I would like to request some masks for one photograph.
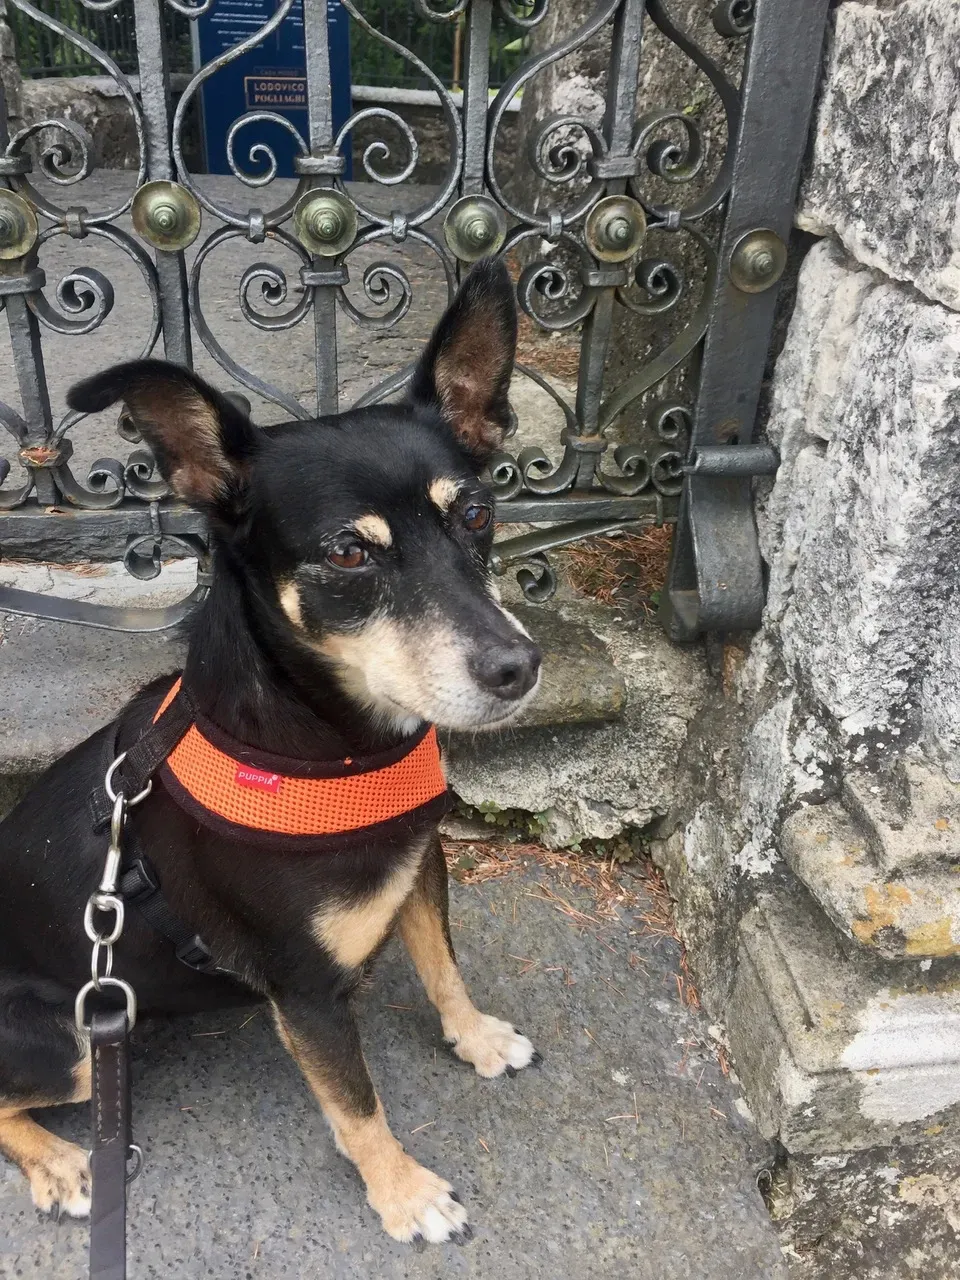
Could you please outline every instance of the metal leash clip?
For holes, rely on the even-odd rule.
[[[117,890],[122,858],[121,839],[127,811],[142,802],[152,791],[152,780],[136,795],[128,799],[121,790],[114,790],[114,776],[126,758],[124,751],[111,764],[104,778],[104,788],[113,805],[109,842],[103,873],[98,888],[88,899],[84,913],[84,929],[93,946],[91,958],[91,978],[78,992],[75,1003],[75,1019],[79,1032],[89,1034],[89,1022],[86,1016],[86,1001],[91,992],[100,993],[106,986],[120,991],[125,998],[128,1030],[135,1026],[137,1010],[135,991],[125,980],[113,976],[113,948],[123,931],[125,917],[124,902]],[[100,928],[95,917],[98,912],[103,916],[114,916],[109,928]]]

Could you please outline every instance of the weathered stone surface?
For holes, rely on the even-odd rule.
[[[713,698],[688,740],[678,802],[653,850],[678,898],[677,913],[708,1008],[726,1016],[737,1065],[763,1129],[794,1151],[835,1151],[897,1140],[924,1142],[960,1118],[960,1008],[956,996],[960,934],[956,779],[960,778],[960,470],[960,350],[957,191],[957,52],[960,23],[956,6],[904,0],[895,6],[840,4],[801,226],[835,233],[854,257],[833,241],[813,246],[799,274],[795,309],[773,381],[768,432],[783,457],[776,483],[760,495],[759,527],[771,582],[764,624],[733,684],[737,706]],[[743,921],[738,970],[729,999],[730,939],[745,904],[762,891],[761,907]]]
[[[895,1146],[841,1155],[792,1157],[775,1173],[766,1198],[790,1266],[791,1280],[931,1280],[959,1280],[960,1266],[957,1238],[960,1228],[960,1155],[956,1136],[936,1135],[922,1147]]]
[[[724,1013],[736,964],[736,941],[738,921],[758,890],[782,867],[779,845],[784,816],[799,803],[818,803],[835,791],[834,760],[827,730],[811,715],[789,682],[775,679],[764,666],[765,682],[747,698],[741,681],[735,692],[712,689],[680,755],[673,808],[650,847],[654,860],[663,867],[675,898],[677,923],[691,950],[692,962],[705,1004],[718,1018]],[[754,645],[762,649],[762,637]]]
[[[520,131],[522,139],[529,140],[538,132],[544,121],[555,115],[573,116],[598,127],[603,117],[605,85],[610,57],[610,34],[607,26],[584,47],[538,72],[524,89],[520,113]],[[543,183],[531,168],[528,151],[525,146],[510,156],[504,150],[494,172],[508,181],[522,208],[538,213],[559,206],[571,199],[570,185]],[[564,4],[550,7],[540,23],[533,29],[531,42],[534,51],[541,54],[572,35],[594,10],[593,0],[567,0]],[[579,148],[585,146],[581,130],[568,130],[562,136]],[[550,140],[555,144],[557,135]]]
[[[960,879],[952,867],[930,867],[887,875],[874,856],[860,826],[854,823],[844,808],[834,801],[799,809],[784,821],[779,845],[785,860],[839,928],[864,946],[887,958],[916,957],[950,957],[960,955]]]
[[[652,840],[650,848],[652,859],[663,871],[675,902],[675,925],[689,950],[690,963],[703,1006],[715,1017],[724,1018],[737,963],[737,925],[745,905],[739,889],[735,861],[739,833],[721,804],[713,798],[701,801],[685,825],[662,839]]]
[[[819,234],[834,233],[857,259],[895,279],[909,281],[930,298],[960,309],[960,212],[956,196],[960,173],[960,7],[943,0],[905,0],[894,7],[881,9],[869,4],[841,3],[835,10],[809,172],[803,188],[798,220],[800,225]]]
[[[552,725],[617,720],[623,716],[626,699],[626,684],[623,676],[612,661],[606,646],[588,627],[574,621],[562,619],[553,611],[533,606],[514,606],[513,611],[539,645],[543,656],[541,684],[535,700],[517,724],[523,726]]]
[[[21,93],[22,79],[16,57],[16,50],[12,30],[5,19],[6,9],[6,0],[0,0],[0,83],[4,93],[8,115],[18,124],[22,109]]]
[[[884,871],[891,873],[960,865],[960,786],[946,778],[940,770],[919,760],[904,757],[882,774],[853,770],[844,775],[842,794],[845,807],[862,825],[873,854]]]
[[[956,466],[960,435],[960,319],[954,313],[848,264],[836,247],[826,241],[812,250],[802,270],[796,311],[776,375],[769,436],[782,451],[783,463],[760,520],[762,547],[771,569],[767,623],[788,674],[836,722],[844,746],[878,753],[919,732],[918,688],[935,654],[942,663],[941,623],[956,588],[955,566],[960,560],[960,473]],[[925,721],[933,731],[960,712],[942,705],[947,681],[935,678],[940,705]],[[950,755],[950,740],[931,743],[941,754]]]
[[[59,77],[23,81],[21,110],[24,126],[51,119],[67,119],[81,126],[93,140],[95,148],[94,163],[110,168],[137,169],[140,153],[133,113],[126,99],[109,77]],[[66,143],[63,130],[48,128],[40,131],[32,145],[38,153],[51,146]]]
[[[960,591],[955,591],[952,598],[945,603],[941,615],[938,634],[932,643],[930,658],[921,686],[920,697],[923,737],[928,754],[934,757],[953,782],[960,782],[960,654]]]
[[[742,923],[740,962],[728,1022],[731,1047],[752,1109],[763,1135],[778,1138],[790,1152],[826,1152],[859,1149],[892,1141],[923,1142],[935,1128],[960,1122],[960,1011],[956,967],[945,961],[888,963],[874,959],[836,932],[799,888],[781,885],[775,893],[762,894],[757,907]]]
[[[960,519],[960,325],[953,311],[850,260],[834,242],[814,246],[800,271],[795,312],[775,374],[768,431],[783,459],[775,484],[760,497],[759,528],[771,582],[764,624],[734,682],[739,710],[700,721],[686,752],[705,778],[703,798],[685,781],[683,826],[656,851],[680,900],[677,914],[696,945],[692,960],[712,1012],[724,1011],[738,1068],[762,1129],[796,1151],[837,1151],[898,1140],[926,1142],[937,1128],[960,1119],[960,1007],[955,996],[960,929],[956,821],[960,693],[957,591]],[[719,938],[759,890],[762,906],[743,921],[738,961]],[[737,968],[730,999],[724,975]],[[813,895],[789,876],[780,855]]]

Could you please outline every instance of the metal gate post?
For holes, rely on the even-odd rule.
[[[819,74],[829,0],[759,0],[744,76],[741,121],[735,148],[734,172],[719,251],[719,271],[704,343],[691,440],[691,462],[696,463],[698,449],[721,446],[725,452],[750,445],[773,324],[779,282],[785,265],[800,173]],[[753,510],[751,477],[731,465],[713,474],[689,473],[681,501],[661,619],[674,640],[691,640],[701,632],[746,630],[759,627],[764,601],[762,568]]]

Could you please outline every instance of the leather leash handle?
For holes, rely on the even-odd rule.
[[[92,1193],[89,1270],[91,1280],[126,1280],[126,1201],[127,1161],[131,1140],[129,1072],[127,1051],[129,1029],[125,1010],[94,1011],[90,1021],[92,1068],[92,1092],[93,1144],[91,1156]]]

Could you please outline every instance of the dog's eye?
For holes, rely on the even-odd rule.
[[[369,556],[365,548],[357,542],[350,542],[337,547],[328,554],[328,561],[338,568],[349,570],[361,568],[367,563]]]
[[[487,505],[471,504],[463,511],[463,524],[470,530],[474,532],[480,532],[487,528],[492,518],[492,511]]]

